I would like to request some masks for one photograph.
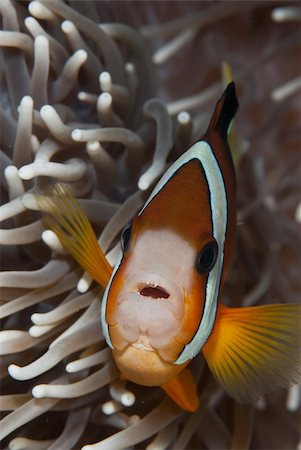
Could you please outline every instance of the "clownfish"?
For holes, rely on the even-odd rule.
[[[235,173],[227,138],[229,128],[238,107],[234,83],[228,85],[217,104],[207,130],[203,137],[173,163],[158,182],[142,209],[124,230],[121,239],[122,252],[114,270],[108,264],[85,214],[64,186],[58,185],[49,198],[45,195],[40,207],[49,213],[47,225],[56,233],[62,244],[97,282],[105,288],[101,305],[101,323],[103,334],[122,376],[131,381],[144,386],[161,386],[174,401],[187,411],[195,411],[199,405],[196,383],[187,366],[196,355],[202,352],[210,370],[229,395],[241,402],[252,401],[267,391],[300,382],[300,348],[299,339],[301,307],[293,304],[279,304],[239,308],[226,307],[220,303],[220,294],[231,259],[236,221],[236,196]]]

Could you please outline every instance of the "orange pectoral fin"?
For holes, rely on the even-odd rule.
[[[185,368],[180,373],[167,383],[161,386],[162,389],[183,409],[190,412],[194,412],[199,406],[199,400],[197,392],[197,387],[194,379],[189,369]]]
[[[301,378],[300,349],[301,305],[278,304],[243,308],[230,308],[220,305],[213,331],[203,348],[204,356],[210,369],[217,380],[224,388],[229,395],[241,402],[246,402],[254,400],[266,392],[282,387],[286,387],[299,382]]]
[[[112,273],[112,269],[100,247],[90,223],[84,211],[74,198],[66,185],[59,183],[46,195],[37,193],[35,196],[39,208],[46,213],[44,220],[45,226],[54,232],[57,236],[65,250],[69,252],[84,270],[86,270],[102,287],[106,287]]]

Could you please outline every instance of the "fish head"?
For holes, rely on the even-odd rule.
[[[178,359],[186,345],[193,340],[202,319],[206,297],[206,289],[209,273],[218,256],[218,246],[212,234],[212,226],[208,201],[208,188],[204,189],[203,175],[197,161],[193,161],[183,167],[164,185],[164,189],[149,202],[124,231],[122,240],[123,252],[104,295],[102,320],[104,333],[108,343],[112,348],[115,361],[121,372],[125,377],[139,384],[156,385],[165,383],[176,375],[195,355],[186,354],[183,362],[178,363]],[[199,201],[203,207],[199,208]]]

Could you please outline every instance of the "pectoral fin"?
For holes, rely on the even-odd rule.
[[[85,213],[73,197],[70,191],[66,185],[58,183],[54,187],[48,194],[38,194],[35,196],[40,209],[46,213],[44,220],[45,226],[53,231],[57,236],[65,250],[72,255],[82,268],[88,272],[101,286],[106,287],[112,273],[112,269],[100,247],[90,223]]]
[[[185,368],[175,377],[167,383],[161,386],[168,395],[183,409],[190,412],[194,412],[198,408],[199,404],[199,400],[197,392],[197,387],[194,379],[189,369]]]
[[[301,305],[278,304],[243,308],[228,308],[222,305],[219,308],[213,331],[203,349],[204,356],[212,373],[228,394],[239,401],[244,402],[254,400],[266,392],[300,382],[301,376],[300,341],[301,315]]]

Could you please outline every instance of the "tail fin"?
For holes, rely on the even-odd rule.
[[[208,128],[206,134],[213,132],[217,132],[226,140],[229,127],[234,116],[238,108],[238,101],[236,95],[235,85],[234,82],[228,83],[228,85],[219,101],[218,101],[212,117]]]

